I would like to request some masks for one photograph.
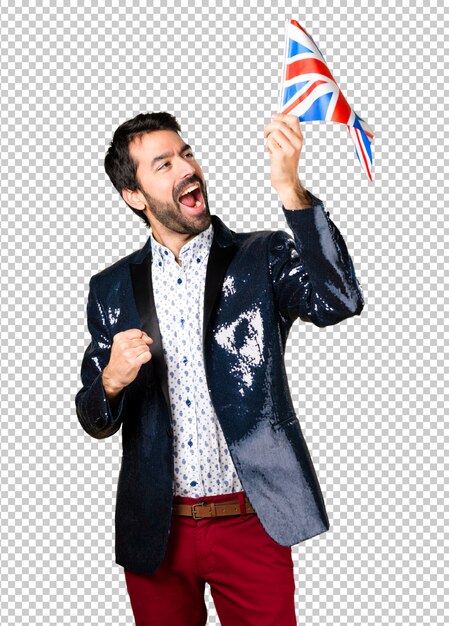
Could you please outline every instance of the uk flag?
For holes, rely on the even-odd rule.
[[[346,125],[354,143],[357,156],[370,181],[372,181],[372,159],[371,142],[374,136],[373,132],[362,118],[350,107],[327,66],[324,57],[312,38],[296,20],[288,20],[286,27],[286,39],[279,105],[279,112],[287,114],[295,114],[304,122],[316,120],[338,122]]]

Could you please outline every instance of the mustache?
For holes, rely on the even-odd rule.
[[[180,195],[182,195],[183,191],[193,184],[198,183],[202,192],[204,191],[203,188],[203,184],[201,180],[197,177],[193,177],[188,181],[187,181],[177,193],[176,195],[176,199],[179,199]]]

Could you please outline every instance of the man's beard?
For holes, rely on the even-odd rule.
[[[203,195],[205,207],[202,213],[195,216],[187,216],[183,214],[181,209],[176,201],[170,203],[160,202],[140,188],[140,190],[146,201],[151,215],[155,217],[163,226],[172,231],[181,234],[197,235],[209,227],[211,223],[211,217],[209,209],[207,193],[206,189],[198,179],[191,182],[199,182]]]

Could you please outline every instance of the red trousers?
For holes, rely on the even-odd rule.
[[[138,574],[125,569],[126,582],[136,626],[204,626],[207,622],[207,611],[204,595],[206,581],[209,586],[221,626],[296,626],[295,603],[295,586],[291,548],[279,545],[265,531],[256,514],[199,519],[173,514],[172,523],[166,555],[160,567],[151,575]],[[205,500],[209,502],[220,502],[239,499],[240,493],[194,498],[176,496],[175,501],[187,504],[194,504]]]

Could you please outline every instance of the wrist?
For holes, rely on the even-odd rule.
[[[279,197],[285,209],[290,210],[299,210],[313,207],[313,203],[309,193],[305,187],[298,181],[295,185],[283,188],[277,190]]]
[[[113,399],[117,397],[120,393],[124,387],[116,383],[110,376],[107,367],[103,370],[102,377],[102,383],[106,394],[109,399]]]

